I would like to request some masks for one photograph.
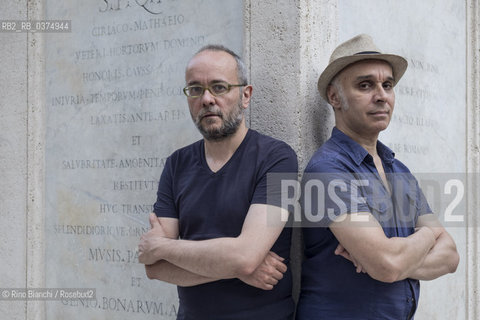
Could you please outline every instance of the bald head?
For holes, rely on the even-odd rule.
[[[247,70],[244,63],[241,59],[236,53],[222,45],[206,45],[197,51],[195,55],[191,59],[187,65],[187,69],[193,59],[197,56],[207,51],[214,52],[222,52],[227,54],[234,59],[237,76],[238,83],[244,83],[244,84],[248,83],[248,77]]]

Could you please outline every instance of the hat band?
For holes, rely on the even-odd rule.
[[[380,52],[374,51],[362,51],[364,52],[359,52],[353,55],[371,54],[381,54]]]

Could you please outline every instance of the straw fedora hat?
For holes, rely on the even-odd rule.
[[[366,34],[361,34],[339,45],[333,52],[330,58],[329,64],[319,77],[318,84],[318,89],[322,98],[328,102],[326,91],[333,78],[341,71],[348,66],[359,61],[372,59],[385,61],[389,63],[393,70],[393,75],[397,84],[407,68],[408,63],[403,57],[391,54],[382,54],[375,44],[370,36]]]

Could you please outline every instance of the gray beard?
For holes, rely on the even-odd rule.
[[[205,139],[211,141],[220,141],[236,133],[238,129],[243,118],[243,111],[241,107],[241,101],[240,101],[230,115],[228,115],[225,119],[225,115],[221,113],[217,113],[223,121],[223,123],[221,127],[217,129],[207,129],[201,124],[201,120],[204,113],[211,112],[213,111],[207,109],[203,112],[196,118],[195,123],[198,129]]]

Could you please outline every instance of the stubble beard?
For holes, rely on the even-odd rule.
[[[220,141],[236,133],[243,119],[242,101],[240,100],[230,114],[226,115],[220,111],[216,111],[212,106],[207,109],[203,109],[197,116],[195,120],[195,124],[202,135],[206,140],[213,141]],[[219,127],[215,127],[209,126],[210,119],[203,119],[203,115],[207,113],[213,113],[220,117],[222,121],[222,125]],[[206,121],[205,125],[201,122]]]

